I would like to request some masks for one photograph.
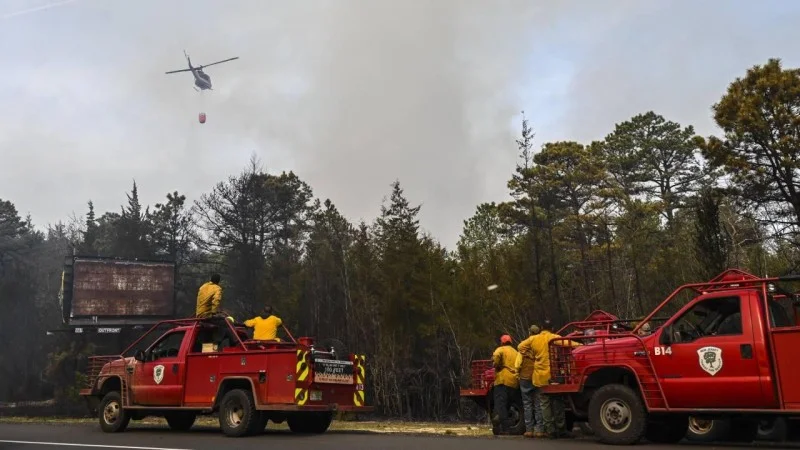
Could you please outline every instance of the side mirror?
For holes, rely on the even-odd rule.
[[[139,362],[145,362],[146,358],[145,352],[142,350],[137,350],[134,356],[134,359]]]

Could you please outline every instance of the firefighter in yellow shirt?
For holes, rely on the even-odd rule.
[[[536,437],[571,437],[571,430],[566,430],[566,421],[564,403],[562,397],[557,395],[549,396],[543,393],[541,388],[550,384],[551,375],[549,346],[551,340],[562,338],[558,334],[552,333],[550,320],[546,320],[539,334],[532,339],[527,353],[533,355],[534,362],[533,373],[534,397],[535,409],[541,412],[542,421]],[[554,345],[580,347],[580,343],[565,339],[554,341]]]
[[[220,312],[220,306],[222,299],[222,289],[219,284],[221,278],[219,274],[213,274],[208,282],[204,283],[198,290],[195,317],[200,318],[209,318]]]
[[[282,320],[273,314],[271,306],[268,305],[264,307],[262,314],[244,322],[244,325],[251,328],[254,328],[253,340],[261,341],[280,340],[277,336],[278,327],[282,326]]]
[[[495,372],[495,378],[493,390],[494,400],[494,408],[497,413],[493,418],[493,422],[499,425],[502,434],[507,434],[510,430],[511,424],[509,420],[509,403],[514,391],[519,388],[519,383],[515,366],[515,362],[517,358],[517,352],[512,345],[512,338],[508,335],[502,335],[500,339],[501,344],[493,353],[492,359]]]
[[[525,427],[524,437],[528,438],[532,438],[543,434],[541,412],[534,400],[534,390],[533,379],[534,365],[535,361],[531,349],[531,344],[534,338],[541,332],[537,325],[531,325],[529,329],[529,337],[520,343],[517,348],[519,352],[516,363],[523,403]]]

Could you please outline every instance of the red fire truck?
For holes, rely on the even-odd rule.
[[[571,340],[585,344],[573,349],[565,346],[562,338],[551,341],[551,385],[543,389],[550,395],[564,395],[576,420],[587,420],[600,441],[610,444],[632,444],[644,438],[652,442],[671,443],[680,441],[687,434],[689,419],[735,420],[738,439],[752,442],[757,436],[759,422],[770,422],[800,416],[800,386],[795,379],[800,370],[800,316],[798,295],[781,287],[782,283],[800,281],[800,276],[762,278],[731,268],[708,282],[688,284],[677,289],[630,332],[595,334],[591,336],[570,336]],[[662,318],[657,316],[675,305],[677,312]],[[688,302],[682,306],[677,302],[688,292]],[[652,331],[642,334],[645,324],[650,324]]]
[[[261,432],[270,420],[277,424],[286,421],[292,431],[302,433],[322,433],[327,430],[336,411],[367,412],[374,410],[365,404],[365,356],[352,354],[339,357],[333,349],[317,349],[311,337],[292,338],[287,342],[250,340],[245,329],[234,325],[223,318],[162,320],[119,355],[91,357],[86,387],[79,393],[86,398],[93,413],[97,413],[101,429],[106,432],[120,432],[125,430],[131,420],[139,420],[148,416],[163,416],[171,429],[184,430],[190,429],[198,415],[218,413],[220,426],[225,435],[237,437]]]

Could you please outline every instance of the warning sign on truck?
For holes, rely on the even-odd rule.
[[[318,359],[314,361],[314,383],[342,384],[354,384],[354,378],[353,363],[350,361],[343,361],[323,359]]]

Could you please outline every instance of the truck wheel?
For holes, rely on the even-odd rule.
[[[481,414],[481,409],[485,410],[485,406],[479,405],[477,401],[470,397],[461,397],[459,400],[459,416],[463,421],[467,421],[471,422],[480,420],[479,417]]]
[[[333,412],[308,412],[290,415],[287,419],[288,426],[292,432],[306,434],[320,434],[325,432],[329,427],[333,418]]]
[[[186,431],[190,429],[193,425],[196,419],[196,413],[190,412],[173,412],[165,415],[165,418],[171,430],[180,431]]]
[[[255,408],[255,405],[252,394],[249,390],[238,389],[234,389],[225,394],[221,402],[219,414],[219,418],[220,426],[224,434],[229,437],[240,437],[252,434],[256,431],[255,427],[259,425],[258,412]]]
[[[774,417],[776,418],[764,419],[758,421],[757,439],[763,441],[782,442],[788,440],[788,424],[786,418],[782,417]]]
[[[101,428],[104,432],[110,433],[123,432],[127,427],[131,418],[129,413],[122,408],[121,396],[119,392],[113,391],[106,394],[99,405],[98,411],[98,415]]]
[[[687,434],[687,440],[695,442],[712,442],[726,440],[730,434],[730,421],[725,419],[707,419],[695,417],[689,417],[689,424]]]
[[[652,443],[665,444],[676,444],[686,437],[689,426],[689,421],[688,416],[669,416],[656,419],[649,421],[647,426],[647,430],[645,435],[646,439]]]
[[[629,387],[621,384],[610,384],[602,387],[595,391],[589,403],[588,414],[589,424],[602,443],[616,445],[627,445],[634,444],[641,440],[645,433],[647,423],[647,415],[642,401],[637,393]]]
[[[509,418],[510,426],[508,430],[508,435],[523,435],[525,431],[524,414],[524,409],[521,397],[518,398],[515,396],[510,399],[509,406]],[[493,423],[492,426],[492,431],[494,435],[501,435],[501,425]]]

